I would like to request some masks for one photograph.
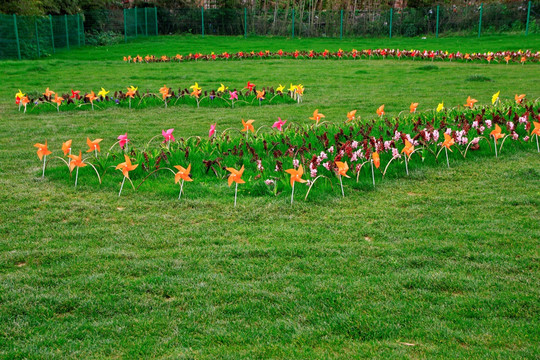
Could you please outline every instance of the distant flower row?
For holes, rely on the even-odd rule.
[[[264,87],[259,91],[256,85],[248,81],[246,87],[241,90],[231,89],[223,84],[217,89],[211,90],[204,90],[196,83],[188,88],[178,88],[177,92],[165,85],[156,93],[148,92],[139,92],[139,87],[129,86],[125,91],[121,90],[112,92],[102,87],[97,94],[93,91],[83,93],[79,90],[70,89],[70,93],[60,94],[48,88],[42,93],[26,94],[19,90],[15,95],[15,103],[20,111],[32,110],[44,105],[47,109],[66,110],[85,107],[94,110],[95,106],[102,109],[103,105],[143,108],[153,105],[160,105],[165,106],[182,104],[217,107],[232,107],[236,105],[258,105],[282,103],[298,103],[302,101],[305,89],[301,84],[293,85],[292,82],[288,88],[280,84],[276,87]]]
[[[68,167],[69,172],[56,168],[53,172],[63,178],[75,170],[75,187],[78,181],[79,169],[90,165],[101,183],[104,176],[111,177],[109,168],[114,167],[122,173],[121,193],[125,181],[139,180],[139,188],[153,174],[163,170],[174,174],[174,181],[180,185],[179,198],[182,194],[184,182],[228,181],[229,187],[235,182],[235,203],[239,183],[251,191],[275,194],[291,186],[291,202],[293,201],[295,182],[308,184],[306,198],[318,179],[324,178],[331,183],[336,178],[344,196],[344,185],[353,185],[354,181],[343,179],[351,176],[376,185],[376,179],[392,174],[396,176],[409,175],[410,169],[439,163],[440,155],[444,152],[442,163],[450,168],[450,163],[473,152],[500,156],[505,143],[514,143],[514,150],[529,148],[534,143],[539,154],[540,119],[538,103],[525,103],[523,98],[516,104],[508,102],[492,107],[477,107],[469,96],[470,109],[446,110],[414,113],[405,119],[390,119],[380,112],[380,118],[369,121],[358,121],[353,110],[346,114],[345,125],[339,126],[321,120],[326,117],[316,109],[309,119],[316,122],[309,126],[278,118],[272,126],[264,125],[256,128],[256,120],[241,120],[242,127],[226,129],[218,133],[218,123],[210,124],[207,140],[197,136],[175,138],[173,128],[159,132],[147,142],[129,137],[127,133],[119,135],[106,154],[101,154],[102,139],[87,139],[87,148],[74,150],[72,140],[64,141],[59,157],[49,150],[47,142],[35,144],[39,159],[43,161],[43,177],[48,160],[59,160]],[[231,137],[237,131],[242,137]],[[92,171],[85,171],[84,176],[91,175]],[[83,150],[90,155],[82,157]]]
[[[439,50],[369,49],[345,51],[340,49],[334,52],[327,50],[319,52],[313,50],[293,51],[286,51],[280,50],[273,52],[268,50],[262,51],[242,51],[234,53],[225,52],[218,54],[213,52],[209,54],[195,53],[184,55],[177,54],[173,56],[161,55],[163,56],[147,55],[143,57],[139,55],[133,56],[124,56],[123,60],[128,63],[180,62],[187,61],[205,61],[226,60],[286,58],[291,59],[381,59],[389,58],[398,59],[409,59],[461,61],[467,62],[471,61],[480,62],[513,63],[540,62],[540,51],[534,52],[528,50],[473,53],[451,52]]]

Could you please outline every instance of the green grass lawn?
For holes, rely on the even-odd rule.
[[[288,190],[275,197],[240,194],[237,208],[232,208],[233,190],[213,183],[176,201],[177,191],[126,190],[119,199],[117,182],[100,187],[83,177],[77,190],[52,170],[43,180],[33,144],[47,140],[51,149],[58,149],[64,140],[73,139],[75,149],[86,149],[85,138],[104,138],[103,147],[108,149],[126,130],[134,141],[144,142],[167,128],[175,128],[176,137],[207,136],[209,125],[217,121],[219,129],[241,126],[240,119],[255,119],[258,125],[271,125],[279,117],[305,125],[316,107],[332,122],[342,123],[348,110],[357,109],[362,119],[372,119],[378,106],[384,103],[389,117],[408,109],[411,102],[419,102],[419,112],[434,108],[443,100],[448,107],[463,105],[469,95],[488,105],[492,94],[500,90],[503,100],[524,92],[532,101],[540,96],[540,66],[392,60],[323,61],[262,60],[125,65],[123,55],[252,50],[338,49],[392,47],[470,51],[540,49],[539,35],[474,38],[408,39],[324,39],[160,37],[107,47],[84,48],[35,61],[0,61],[0,251],[0,358],[128,358],[245,359],[272,358],[535,358],[540,350],[539,314],[540,156],[533,147],[503,152],[500,157],[472,155],[450,166],[417,166],[410,176],[380,181],[375,189],[347,186],[344,200],[337,190],[328,194],[317,193],[306,202],[300,196],[291,208]],[[111,108],[98,111],[19,113],[13,99],[17,90],[43,92],[47,86],[56,91],[122,89],[130,85],[156,92],[162,85],[187,87],[197,81],[203,88],[244,87],[248,80],[262,86],[302,82],[306,90],[303,104],[229,108],[155,107],[133,110]]]

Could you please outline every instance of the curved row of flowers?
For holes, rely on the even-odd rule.
[[[70,176],[75,171],[75,187],[78,181],[80,169],[90,166],[94,171],[100,183],[111,166],[123,173],[119,196],[127,179],[135,189],[130,174],[134,173],[140,182],[137,188],[156,172],[164,170],[174,173],[174,182],[180,185],[179,199],[184,190],[184,182],[200,181],[206,178],[227,179],[229,187],[235,182],[235,205],[239,186],[246,183],[243,177],[246,169],[252,183],[263,183],[274,194],[291,184],[291,203],[294,198],[294,183],[306,183],[309,187],[305,198],[319,178],[337,179],[344,197],[344,179],[354,175],[357,183],[362,173],[376,185],[376,173],[384,178],[392,165],[395,173],[403,172],[402,163],[408,176],[410,165],[422,166],[431,161],[437,162],[443,150],[447,166],[450,167],[450,154],[459,154],[464,158],[472,151],[490,153],[499,156],[507,139],[517,144],[525,145],[535,141],[539,154],[540,119],[538,103],[526,103],[523,98],[516,104],[496,102],[496,106],[480,107],[472,103],[470,109],[460,110],[443,109],[440,113],[433,111],[409,114],[406,119],[381,117],[368,122],[361,122],[355,116],[355,110],[348,112],[343,126],[336,126],[322,120],[325,116],[316,109],[309,119],[316,122],[309,127],[279,118],[272,126],[264,125],[255,130],[255,120],[242,121],[242,129],[229,128],[217,134],[218,123],[210,125],[208,141],[196,136],[177,140],[174,136],[174,129],[163,130],[145,145],[139,146],[127,133],[120,135],[104,156],[101,152],[102,139],[87,139],[86,158],[82,154],[82,150],[74,151],[72,139],[65,141],[61,147],[62,156],[53,156],[46,141],[35,145],[39,159],[43,162],[42,178],[49,160],[60,160],[68,167]],[[162,140],[157,148],[151,148],[150,144],[160,136]],[[236,131],[244,135],[240,137],[229,136]],[[308,178],[304,178],[304,171],[308,173]]]
[[[242,51],[235,53],[224,52],[220,54],[213,53],[203,54],[198,52],[185,55],[177,54],[173,56],[161,55],[162,56],[150,55],[143,56],[137,55],[133,56],[129,55],[123,57],[124,62],[129,63],[181,62],[188,61],[240,60],[245,59],[357,59],[384,59],[388,58],[399,59],[444,60],[453,61],[499,63],[513,63],[540,62],[540,51],[534,52],[530,50],[522,51],[504,51],[479,53],[451,52],[439,50],[421,50],[385,49],[370,49],[345,51],[341,49],[334,51],[325,50],[321,52],[310,50],[304,50],[286,51],[280,50],[273,52],[268,50],[262,51]]]
[[[283,85],[279,84],[276,88],[272,87],[264,87],[258,91],[255,84],[248,81],[246,87],[240,90],[231,89],[223,84],[217,89],[203,90],[197,82],[188,88],[178,88],[177,92],[165,85],[159,89],[159,93],[152,93],[148,91],[141,93],[138,87],[130,86],[126,88],[127,91],[118,90],[111,94],[111,90],[103,88],[96,94],[93,90],[82,94],[80,90],[71,89],[69,93],[58,93],[47,88],[43,93],[26,94],[19,90],[15,95],[15,103],[20,111],[22,110],[26,113],[30,104],[32,110],[45,105],[49,110],[55,109],[59,112],[61,108],[67,110],[77,108],[90,107],[93,111],[95,107],[103,108],[95,104],[115,106],[122,106],[138,108],[162,104],[165,108],[169,105],[186,104],[201,106],[233,107],[237,105],[259,105],[281,103],[298,103],[302,101],[305,89],[302,84],[295,85],[291,83],[288,89]]]

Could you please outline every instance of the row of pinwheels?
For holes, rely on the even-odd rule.
[[[306,127],[291,121],[278,119],[272,126],[270,132],[263,132],[265,125],[256,130],[254,120],[242,121],[242,129],[226,129],[218,136],[216,123],[211,124],[208,141],[197,137],[176,140],[173,134],[174,129],[165,130],[151,139],[146,146],[138,147],[126,133],[119,136],[107,155],[101,155],[100,143],[102,139],[87,139],[87,157],[83,158],[82,151],[72,153],[72,141],[68,140],[62,144],[62,156],[53,156],[46,142],[36,144],[38,157],[43,161],[43,177],[45,173],[47,157],[63,161],[72,174],[75,169],[75,187],[79,176],[79,168],[92,166],[100,182],[110,164],[123,173],[123,179],[120,188],[120,196],[126,179],[133,185],[129,173],[137,169],[135,178],[142,178],[140,185],[159,169],[175,173],[175,183],[180,183],[180,198],[186,181],[198,180],[213,173],[219,179],[228,174],[228,185],[235,183],[235,205],[239,184],[246,183],[242,177],[247,166],[252,181],[260,181],[277,191],[278,183],[283,184],[284,177],[278,174],[288,173],[291,187],[291,203],[294,198],[294,183],[305,183],[309,186],[306,196],[318,179],[336,177],[344,197],[343,179],[355,173],[357,183],[364,168],[375,187],[375,168],[385,177],[391,165],[398,163],[404,164],[404,173],[409,174],[409,167],[423,165],[431,161],[438,162],[439,155],[444,151],[447,166],[451,167],[449,153],[465,158],[469,152],[481,150],[499,155],[508,139],[522,146],[536,140],[536,149],[540,154],[540,114],[536,103],[521,104],[479,109],[455,114],[452,126],[450,116],[419,116],[413,121],[400,122],[399,118],[366,122],[352,121],[344,128],[321,122],[316,126]],[[158,150],[149,150],[150,142],[159,136],[163,137]],[[230,138],[231,131],[245,133],[246,137]],[[117,144],[121,152],[111,155],[111,151]],[[376,124],[386,126],[377,134]],[[291,168],[285,169],[283,164],[291,162]],[[304,179],[304,168],[309,176]],[[388,132],[392,137],[383,138]],[[387,164],[382,167],[383,159]],[[394,166],[394,172],[400,168]]]
[[[217,89],[203,91],[197,82],[189,87],[190,90],[179,88],[177,92],[165,85],[159,89],[158,93],[152,93],[148,91],[141,93],[138,87],[130,86],[126,88],[127,91],[115,91],[112,95],[110,90],[103,88],[96,94],[92,91],[81,95],[81,91],[71,89],[71,94],[59,94],[47,88],[42,94],[28,95],[19,90],[15,95],[15,102],[20,112],[22,109],[26,114],[28,106],[32,104],[36,107],[40,105],[52,105],[51,109],[55,109],[59,112],[63,105],[66,109],[80,108],[88,105],[93,111],[95,103],[104,104],[110,104],[115,106],[124,105],[132,109],[132,101],[136,107],[162,104],[166,107],[170,104],[187,104],[226,107],[233,107],[237,104],[244,105],[259,105],[277,103],[298,103],[302,101],[305,89],[302,84],[295,85],[291,83],[288,89],[280,84],[276,88],[270,87],[264,87],[258,91],[256,85],[248,81],[246,87],[240,90],[231,89],[223,84]]]
[[[381,49],[370,49],[345,51],[341,49],[337,51],[333,52],[326,50],[319,52],[312,50],[304,50],[286,51],[280,50],[273,52],[268,50],[262,51],[242,51],[235,53],[224,52],[220,54],[213,53],[207,54],[197,53],[185,55],[177,54],[173,56],[161,55],[163,56],[147,55],[143,57],[139,55],[133,56],[124,56],[123,60],[128,63],[180,62],[187,61],[207,61],[241,59],[267,59],[278,58],[301,59],[366,59],[379,58],[410,59],[462,61],[468,62],[473,61],[504,63],[514,62],[523,64],[527,62],[539,62],[540,58],[540,51],[533,52],[529,50],[523,51],[506,51],[475,53],[451,52],[439,50],[419,50],[391,49],[383,48]]]

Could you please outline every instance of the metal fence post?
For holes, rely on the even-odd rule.
[[[157,37],[158,33],[158,26],[157,11],[157,7],[153,8],[155,9],[155,34]]]
[[[479,22],[478,33],[478,37],[482,36],[481,35],[482,20],[483,8],[483,3],[481,3],[480,7]]]
[[[389,38],[392,38],[392,29],[393,13],[393,8],[390,9],[390,14],[389,31]]]
[[[144,10],[145,8],[145,35],[148,36],[148,26],[147,13],[147,9],[149,9],[145,7]]]
[[[53,15],[49,15],[50,30],[51,36],[51,42],[52,46],[53,54],[55,53],[54,34],[53,27],[52,16]]]
[[[77,13],[77,31],[78,47],[82,46],[81,45],[80,32],[80,15],[81,14]]]
[[[127,9],[124,9],[123,13],[124,17],[123,16],[124,24],[124,35],[125,43],[127,43],[127,20],[126,13]]]
[[[528,35],[529,27],[530,16],[531,8],[531,1],[529,1],[528,4],[527,20],[526,25],[526,30],[525,34],[526,36]]]
[[[436,22],[436,38],[438,38],[439,32],[439,7],[441,6],[437,5]]]
[[[204,39],[204,8],[202,5],[201,10],[201,18],[202,32],[202,36]]]
[[[294,33],[295,27],[294,29],[295,23],[295,10],[293,7],[292,12],[292,38],[294,38]]]
[[[341,10],[340,23],[340,40],[342,40],[343,36],[343,10]]]
[[[68,30],[67,13],[64,17],[65,21],[65,25],[66,39],[67,48],[69,51],[69,35]]]
[[[138,37],[138,10],[136,6],[135,9],[135,37]]]
[[[34,18],[35,28],[36,38],[37,52],[37,56],[39,59],[40,55],[40,50],[39,39],[38,30],[37,21],[37,17]]]
[[[246,40],[247,36],[247,8],[244,8],[244,37]]]

